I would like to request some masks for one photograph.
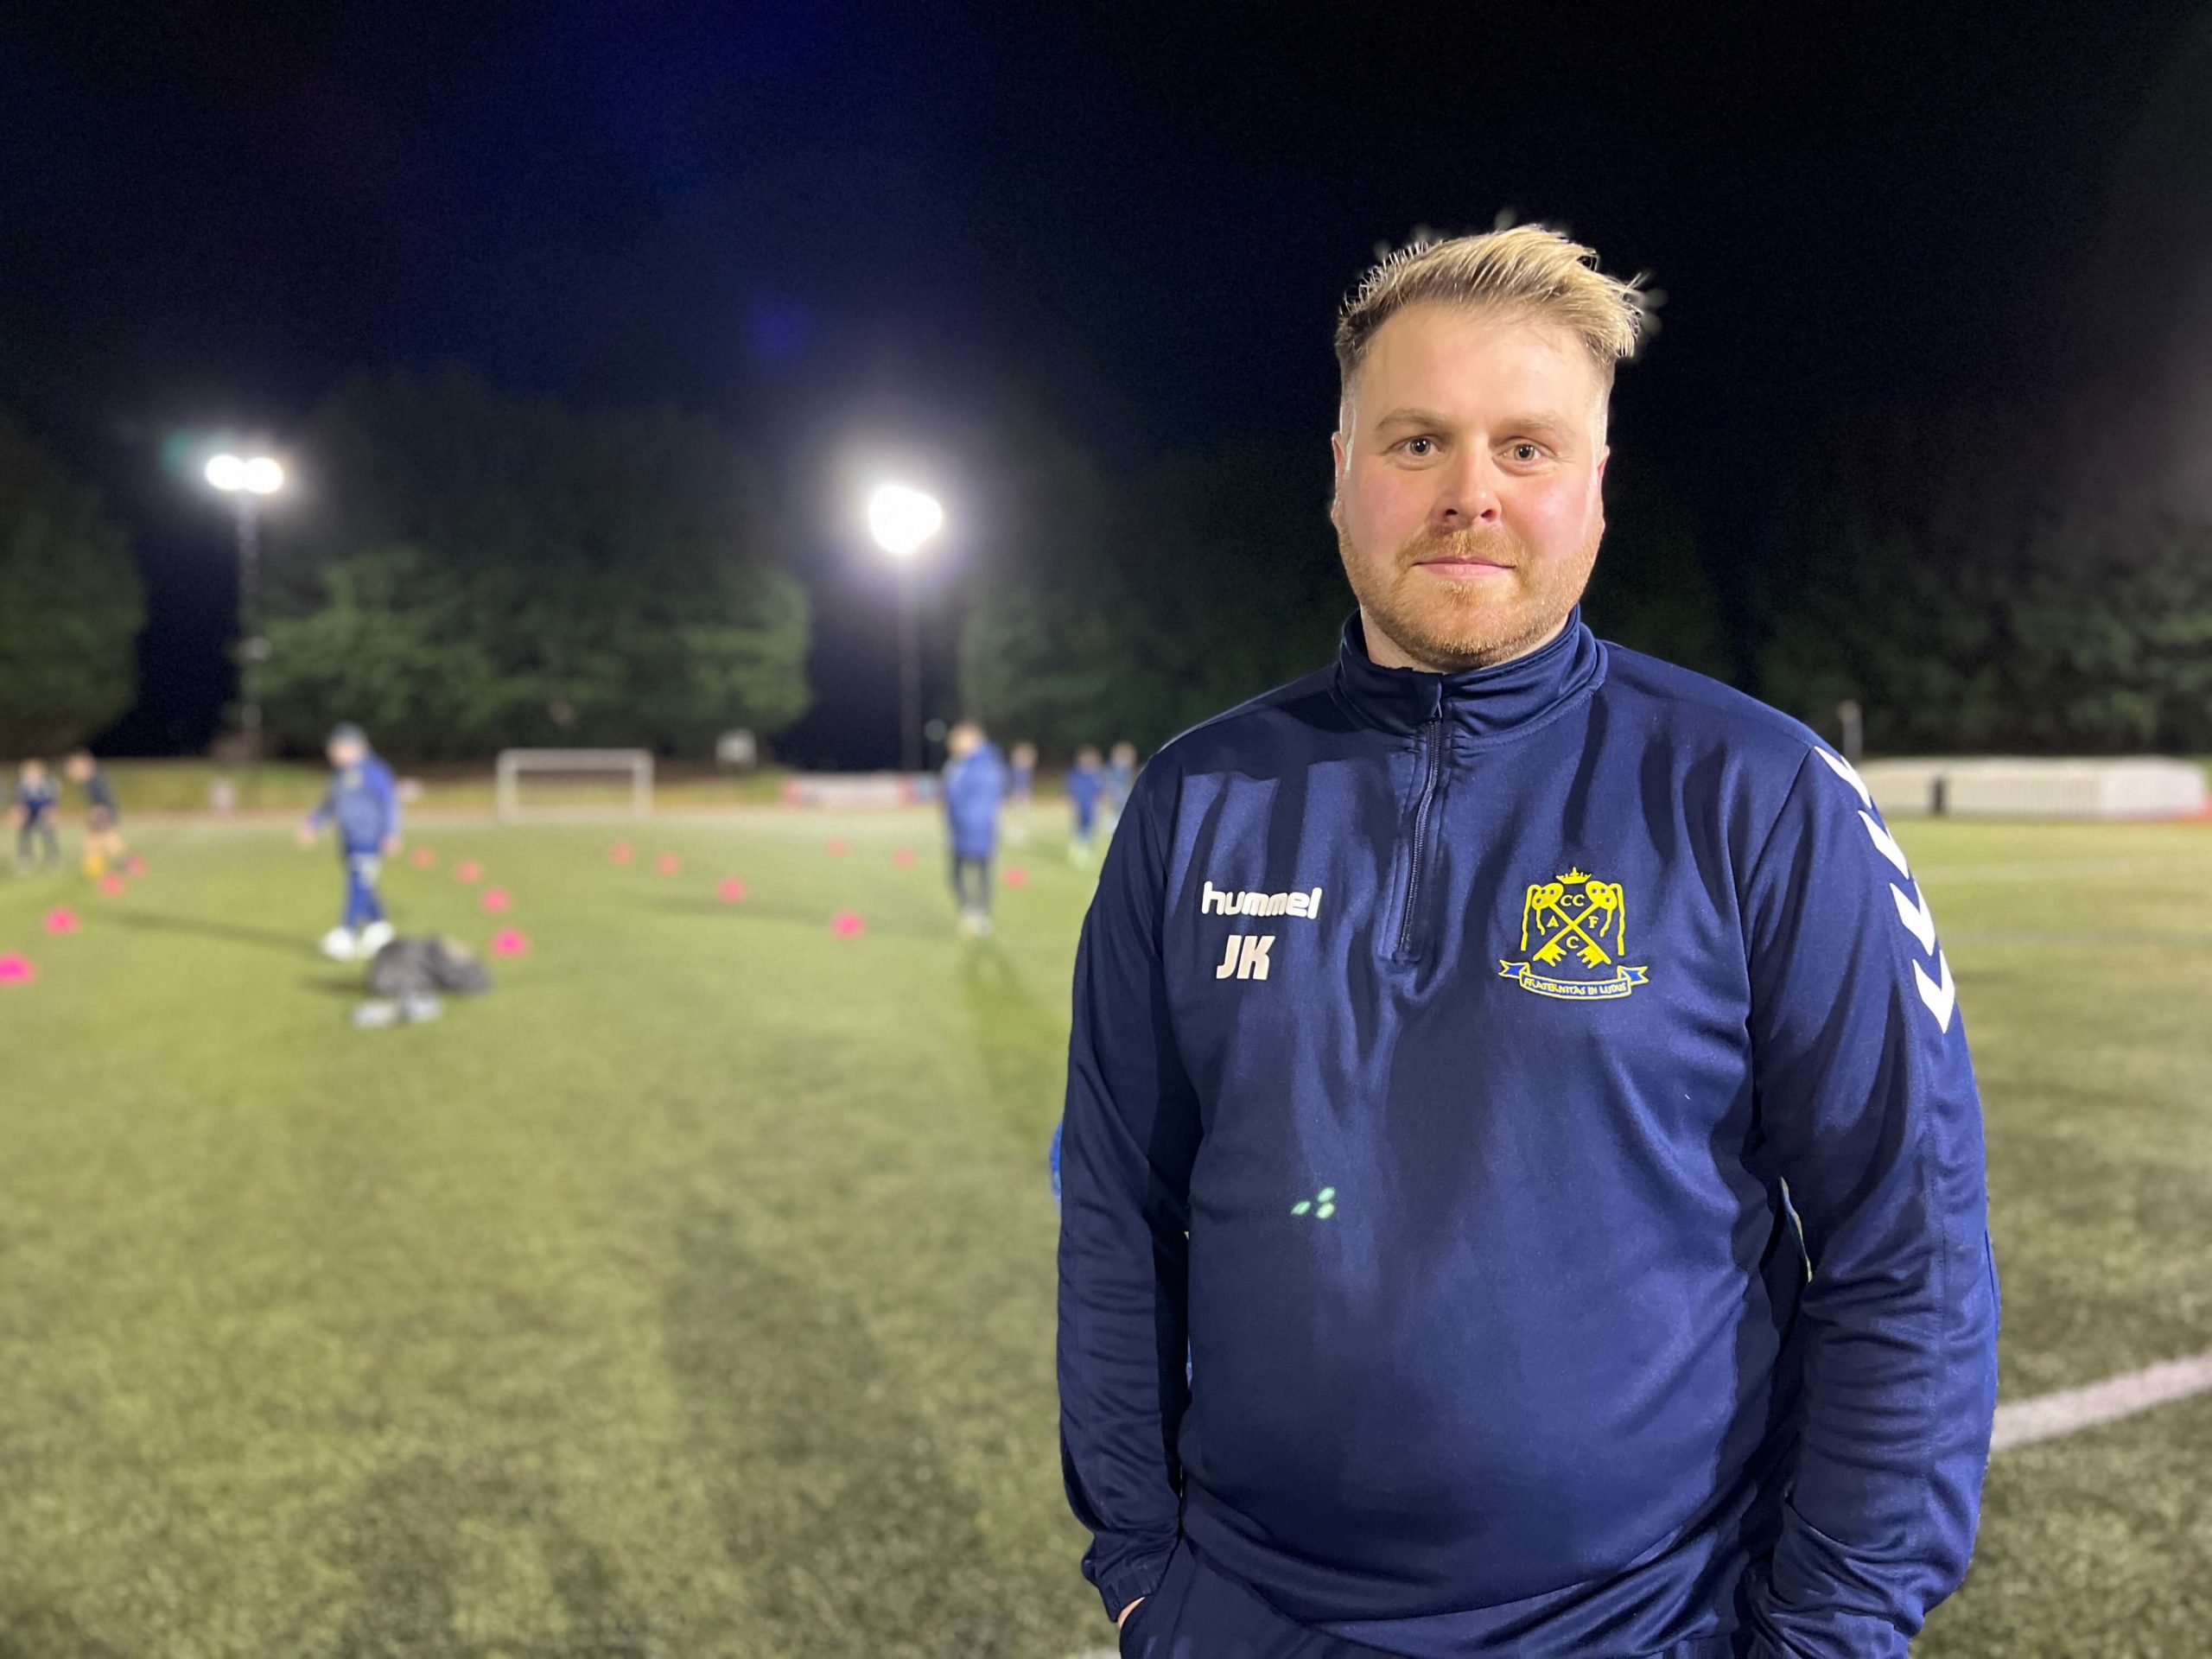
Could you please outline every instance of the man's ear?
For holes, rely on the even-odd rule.
[[[1345,442],[1342,430],[1332,433],[1331,442],[1332,461],[1331,499],[1329,515],[1332,524],[1341,529],[1341,487],[1345,465]]]

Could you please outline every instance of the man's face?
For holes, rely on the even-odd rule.
[[[334,741],[327,745],[327,756],[333,768],[343,771],[359,765],[365,756],[364,746],[358,742],[350,741]]]
[[[1600,486],[1606,456],[1605,387],[1595,364],[1573,334],[1554,323],[1436,304],[1418,304],[1396,312],[1376,332],[1347,394],[1335,440],[1336,492],[1332,513],[1347,576],[1360,604],[1370,654],[1382,664],[1447,673],[1504,661],[1533,651],[1556,635],[1584,590],[1604,528]]]

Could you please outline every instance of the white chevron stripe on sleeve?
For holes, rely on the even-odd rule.
[[[1891,888],[1901,921],[1919,944],[1923,953],[1933,954],[1936,950],[1936,923],[1924,893],[1917,893],[1916,897],[1909,899],[1904,889],[1892,883]]]
[[[1936,1019],[1940,1032],[1946,1033],[1955,1005],[1955,985],[1945,955],[1938,952],[1939,976],[1932,980],[1917,961],[1911,965],[1919,995]]]
[[[1879,822],[1867,811],[1861,810],[1859,816],[1875,847],[1906,879],[1910,880],[1910,866],[1903,849]]]
[[[1815,747],[1814,752],[1833,772],[1856,792],[1863,806],[1872,809],[1873,803],[1870,790],[1853,767],[1846,760],[1824,747]]]

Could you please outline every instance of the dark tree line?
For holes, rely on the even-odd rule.
[[[1843,697],[1863,704],[1868,748],[1878,751],[2212,752],[2212,524],[2129,490],[2127,457],[2113,454],[2092,410],[1969,410],[1898,414],[1842,424],[1815,448],[1777,514],[1757,600],[1764,633],[1757,655],[1758,687],[1770,701],[1824,726]]]
[[[357,380],[337,391],[313,416],[299,444],[312,511],[298,529],[272,595],[265,695],[273,728],[292,744],[312,747],[338,718],[365,722],[393,753],[414,758],[479,756],[508,745],[642,745],[698,752],[734,726],[772,735],[804,713],[809,620],[804,588],[770,557],[771,530],[730,435],[705,418],[671,412],[590,413],[499,397],[472,377],[397,375]]]
[[[11,422],[0,417],[0,755],[53,753],[83,741],[129,710],[136,692],[135,642],[144,616],[143,589],[125,537],[90,487],[71,476],[54,456]]]
[[[806,709],[807,593],[772,556],[781,540],[730,436],[705,418],[674,413],[589,413],[508,398],[461,376],[365,378],[328,397],[293,446],[301,485],[271,561],[264,700],[276,733],[308,747],[339,718],[364,721],[402,758],[476,757],[508,744],[645,743],[696,753],[734,725],[773,736]],[[1633,453],[1616,454],[1606,478],[1608,529],[1585,609],[1600,634],[1747,687],[1833,734],[1838,702],[1859,702],[1872,751],[2212,752],[2212,523],[2137,495],[2091,410],[1896,412],[1842,422],[1809,449],[1752,559],[1751,636],[1730,633],[1692,514]],[[961,578],[960,702],[1007,737],[1031,736],[1054,756],[1128,737],[1147,750],[1195,721],[1329,661],[1351,603],[1328,523],[1326,449],[1249,445],[1119,469],[1035,429],[984,446],[996,462],[991,543],[974,549]],[[0,753],[50,752],[95,735],[130,707],[143,598],[124,536],[92,493],[18,428],[0,420]]]

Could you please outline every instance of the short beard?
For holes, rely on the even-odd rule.
[[[1564,559],[1535,558],[1518,535],[1504,527],[1444,533],[1424,530],[1399,549],[1389,570],[1376,569],[1361,556],[1340,523],[1337,530],[1340,559],[1364,617],[1423,671],[1450,674],[1495,665],[1529,653],[1557,634],[1585,590],[1603,533],[1601,523],[1579,554]],[[1453,555],[1510,565],[1516,574],[1506,592],[1491,581],[1450,584],[1415,572],[1422,561]]]

